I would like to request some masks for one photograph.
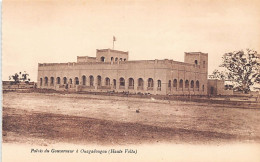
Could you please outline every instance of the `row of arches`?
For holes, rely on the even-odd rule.
[[[60,77],[57,77],[56,80],[56,84],[73,84],[73,81],[71,77],[68,81],[67,77],[63,77],[62,81]],[[48,86],[49,85],[49,81],[48,77],[44,77],[44,81],[43,78],[40,78],[40,86],[43,86],[44,83],[44,86]],[[51,86],[54,85],[54,77],[50,77],[50,84]],[[77,77],[75,77],[74,81],[76,85],[79,85],[79,78]],[[93,76],[91,77],[90,75],[90,79],[93,78],[92,80],[94,81],[94,77]]]
[[[195,82],[193,81],[195,80],[191,80],[189,83],[189,80],[185,80],[185,83],[181,78],[178,83],[177,79],[174,79],[173,82],[173,84],[171,84],[171,80],[168,81],[168,86],[170,89],[172,85],[172,87],[178,89],[176,88],[183,89],[183,88],[190,89],[188,88],[194,89],[194,88],[198,89],[200,88],[200,84],[198,80]],[[202,88],[204,92],[204,85],[202,85]]]
[[[125,61],[128,60],[126,58],[122,58],[114,57],[116,58],[112,57],[110,58],[111,62]],[[100,59],[101,62],[105,62],[106,60],[106,59],[103,55]]]
[[[194,86],[194,82],[192,79],[189,83],[189,80],[186,80],[184,85],[184,82],[181,78],[179,81],[179,88],[193,88],[199,88],[199,82],[197,79],[195,86],[195,87]],[[178,82],[177,79],[174,79],[173,82],[173,86],[172,84],[173,87],[177,87]],[[169,80],[168,85],[168,87],[171,87],[171,80]]]
[[[60,85],[63,84],[70,84],[88,86],[94,86],[94,80],[95,80],[93,75],[87,76],[83,75],[80,79],[77,77],[74,78],[74,82],[72,78],[68,79],[66,78],[68,77],[62,77],[64,78],[58,77],[56,79],[56,84]],[[174,79],[172,84],[172,80],[168,80],[168,88],[174,87],[176,90],[185,88],[188,89],[193,89],[195,88],[199,90],[200,86],[200,84],[198,80],[195,82],[194,80],[188,81],[190,80],[185,80],[185,83],[181,78],[178,82],[177,79]],[[104,86],[109,87],[116,88],[117,82],[116,78],[111,81],[109,77],[105,77],[105,78],[102,85],[102,78],[99,74],[96,78],[97,79],[96,84],[99,87]],[[40,78],[40,86],[50,86],[54,86],[55,81],[54,77],[50,77],[50,85],[48,77],[43,77],[45,78]],[[152,78],[148,78],[147,81],[147,90],[153,90],[154,86],[155,86],[154,79]],[[137,81],[137,89],[140,90],[144,90],[144,82],[143,78],[138,78]],[[125,78],[121,77],[120,79],[119,77],[119,89],[124,89],[126,85],[126,81]],[[134,78],[128,78],[128,89],[134,89],[135,85],[135,81]],[[161,80],[157,80],[156,83],[157,90],[161,90],[161,86],[162,86]],[[204,92],[204,85],[202,85],[202,89]]]
[[[64,78],[58,77],[56,79],[56,84],[60,85],[61,84],[71,84],[87,86],[94,86],[94,78],[91,74],[88,78],[84,74],[81,78],[81,82],[80,82],[78,77],[74,77],[74,83],[72,78],[71,77],[68,81],[67,77],[62,77]],[[102,78],[99,74],[96,78],[97,80],[96,84],[98,85],[96,86],[111,86],[114,88],[116,88],[117,81],[114,78],[112,82],[111,82],[109,77],[106,77],[104,81],[104,85],[102,85]],[[48,77],[43,77],[45,78],[40,78],[40,86],[53,86],[55,81],[54,82],[54,77],[50,77],[50,85]],[[144,88],[144,82],[143,78],[138,78],[137,83],[137,87],[139,90],[143,90]],[[152,78],[148,78],[147,83],[147,88],[150,90],[152,90],[154,86],[154,81]],[[135,82],[134,78],[128,78],[128,88],[130,89],[134,89],[135,83]],[[120,79],[119,77],[119,88],[123,89],[126,85],[126,81],[125,78],[121,77]],[[157,80],[157,87],[160,88],[161,88],[161,80]]]

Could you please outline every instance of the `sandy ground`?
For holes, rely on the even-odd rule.
[[[44,147],[48,147],[67,144],[79,146],[80,145],[86,146],[95,145],[95,148],[100,146],[105,147],[123,147],[131,145],[138,147],[143,151],[147,150],[152,145],[155,150],[162,150],[158,146],[169,147],[175,150],[176,156],[182,157],[181,152],[176,150],[184,149],[182,153],[186,151],[192,152],[192,150],[185,150],[184,148],[196,147],[193,150],[202,149],[207,150],[204,146],[213,146],[212,151],[219,149],[220,152],[224,151],[218,147],[228,148],[238,144],[247,145],[247,148],[259,151],[260,135],[260,109],[233,108],[229,105],[222,105],[176,101],[169,101],[149,99],[143,99],[122,97],[74,94],[53,94],[31,93],[12,93],[3,93],[3,157],[7,158],[8,151],[16,149],[20,147],[25,149],[28,154],[31,146]],[[241,151],[239,147],[235,147],[233,154]],[[159,159],[168,155],[160,152]],[[214,156],[218,155],[218,150]],[[138,108],[139,113],[135,112]]]

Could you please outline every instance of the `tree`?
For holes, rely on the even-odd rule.
[[[13,80],[12,84],[17,84],[21,82],[19,81],[22,81],[26,83],[29,83],[30,79],[29,77],[28,79],[29,74],[24,71],[24,73],[20,72],[18,73],[20,74],[16,73],[13,75],[9,76],[9,80]]]
[[[247,49],[245,53],[243,50],[233,52],[225,53],[222,58],[222,63],[219,67],[226,69],[223,71],[214,70],[212,75],[210,75],[210,78],[228,80],[232,82],[234,89],[234,90],[241,91],[244,93],[248,93],[250,91],[251,87],[257,84],[260,84],[260,62],[259,54],[257,54],[257,52],[253,50]]]
[[[11,83],[16,84],[20,82],[19,80],[19,76],[16,72],[14,75],[10,76],[9,75],[9,80],[13,80],[13,82]]]
[[[211,79],[215,79],[226,80],[227,78],[226,79],[227,73],[223,72],[224,71],[220,71],[216,69],[212,72],[212,75],[209,75],[210,80]]]

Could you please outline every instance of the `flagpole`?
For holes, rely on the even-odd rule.
[[[113,51],[114,49],[114,43],[116,40],[116,38],[117,37],[113,36]]]
[[[114,49],[114,37],[113,39],[113,51]]]

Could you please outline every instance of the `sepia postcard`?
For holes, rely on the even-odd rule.
[[[256,0],[181,0],[74,0],[3,0],[2,5],[2,162],[9,162],[59,162],[88,162],[92,161],[119,162],[143,161],[148,162],[196,161],[239,162],[260,162],[260,13],[260,2]]]

